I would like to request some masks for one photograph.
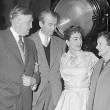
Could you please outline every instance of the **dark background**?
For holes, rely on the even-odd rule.
[[[33,27],[30,32],[30,34],[33,34],[34,33],[39,29],[38,20],[37,18],[39,14],[43,9],[48,9],[46,8],[53,10],[54,10],[54,9],[58,2],[60,2],[60,0],[0,0],[0,30],[4,30],[5,29],[9,26],[10,26],[10,24],[8,16],[11,9],[14,8],[15,5],[19,5],[23,6],[28,7],[32,10],[34,14],[34,18]],[[107,18],[106,17],[102,18],[104,17],[99,18],[102,20],[100,20],[101,22],[97,25],[99,25],[98,28],[97,28],[93,31],[91,35],[88,35],[88,36],[84,38],[84,44],[83,48],[84,50],[88,50],[93,51],[96,55],[97,53],[97,52],[95,48],[96,44],[96,37],[98,33],[102,31],[106,31],[107,30],[107,26],[106,22]],[[109,9],[108,18],[109,20],[108,21],[110,22],[110,11]],[[110,24],[108,22],[108,29],[110,28]],[[57,34],[60,38],[60,34],[56,33],[53,34]],[[106,15],[105,11],[104,13],[101,14]],[[109,5],[110,3],[110,1],[108,0]],[[97,0],[100,1],[101,1],[101,0]],[[109,29],[108,31],[110,31]],[[105,0],[102,0],[103,1]]]
[[[100,22],[96,24],[94,30],[90,33],[92,34],[87,35],[84,39],[83,46],[83,50],[91,51],[94,52],[98,57],[98,52],[95,47],[96,47],[97,43],[97,41],[96,43],[98,33],[100,33],[102,31],[108,31],[106,30],[110,31],[110,4],[110,0],[108,0],[106,1],[106,0],[86,0],[89,1],[95,1],[100,4],[100,9],[102,9],[97,11],[100,11],[101,15],[100,15],[98,20],[97,18],[97,21],[101,21]],[[55,9],[54,8],[57,4],[58,2],[59,4],[60,0],[51,0],[51,9]],[[103,7],[106,8],[106,6],[104,7],[104,3],[105,1],[107,2],[108,2],[109,6],[109,8],[108,6],[109,10],[106,12],[103,11],[106,10],[101,7]],[[106,17],[106,15],[108,12],[108,17]],[[108,26],[107,23],[107,19],[108,21]],[[99,3],[103,2],[102,4]]]

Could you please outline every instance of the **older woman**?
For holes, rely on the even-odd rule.
[[[96,49],[98,50],[98,55],[102,57],[97,63],[97,64],[94,69],[91,81],[90,93],[89,98],[90,96],[88,103],[88,109],[86,110],[110,110],[110,32],[100,32],[98,36]]]
[[[82,48],[82,35],[83,35],[80,27],[76,27],[72,26],[65,30],[64,33],[64,38],[66,39],[66,43],[68,47],[68,52],[63,54],[61,59],[60,68],[61,75],[64,81],[65,88],[62,93],[58,103],[55,109],[56,110],[86,110],[86,108],[88,100],[89,93],[90,79],[92,72],[93,68],[95,64],[98,60],[98,59],[93,53],[84,51],[80,48]]]

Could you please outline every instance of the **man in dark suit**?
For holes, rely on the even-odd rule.
[[[58,22],[58,18],[57,13],[53,12],[49,10],[46,10],[42,11],[39,17],[39,25],[41,28],[39,31],[32,35],[32,37],[31,37],[35,43],[38,53],[38,57],[39,69],[41,73],[41,82],[40,84],[37,92],[34,92],[33,99],[33,110],[54,110],[55,107],[58,101],[61,94],[62,88],[61,80],[60,75],[59,64],[60,66],[60,59],[62,55],[62,54],[65,50],[66,43],[60,38],[56,36],[53,35],[53,33],[55,30]]]
[[[110,32],[102,32],[98,35],[97,44],[96,48],[98,49],[98,55],[102,57],[97,63],[94,69],[91,81],[90,92],[90,94],[88,104],[88,109],[86,110],[110,110]]]
[[[28,38],[25,38],[26,35],[29,34],[29,31],[32,26],[32,20],[33,22],[32,13],[29,9],[22,7],[15,7],[10,13],[9,18],[10,16],[11,27],[4,31],[0,32],[0,110],[31,110],[32,104],[32,90],[34,90],[39,82],[40,77],[39,76],[37,68],[37,53],[34,42]],[[36,70],[35,68],[36,66]]]

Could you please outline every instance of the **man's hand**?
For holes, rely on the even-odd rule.
[[[27,86],[32,86],[36,84],[36,79],[32,77],[24,75],[22,76],[23,84],[23,85],[29,87]]]

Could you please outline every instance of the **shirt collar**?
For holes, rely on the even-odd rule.
[[[19,40],[19,35],[11,26],[10,29],[17,43]],[[22,38],[23,43],[24,41],[23,36]]]
[[[44,44],[45,36],[42,32],[43,31],[39,30],[39,34],[42,44]],[[50,41],[51,37],[49,35],[48,37],[48,41]]]

